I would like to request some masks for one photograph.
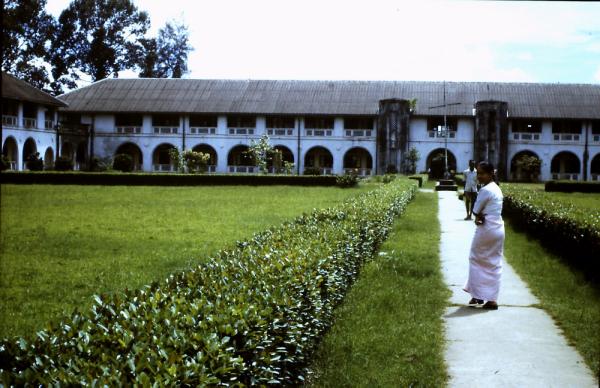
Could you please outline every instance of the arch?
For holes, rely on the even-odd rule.
[[[45,152],[44,155],[44,168],[47,169],[51,169],[54,165],[54,151],[52,147],[48,147]]]
[[[255,162],[252,156],[246,153],[250,148],[246,145],[237,145],[230,149],[228,156],[227,163],[229,172],[255,172]]]
[[[203,143],[197,145],[192,148],[192,151],[197,152],[205,153],[210,155],[209,166],[216,166],[218,162],[218,156],[217,152],[211,145]]]
[[[81,170],[86,169],[86,163],[88,159],[88,155],[87,144],[86,142],[80,142],[77,147],[77,149],[75,155],[76,166],[75,169],[77,170]]]
[[[267,161],[267,167],[270,172],[279,173],[284,171],[283,167],[285,162],[294,163],[294,157],[293,153],[287,146],[283,145],[275,145],[272,149],[279,151],[281,154],[281,159],[277,161],[275,156],[269,157]]]
[[[322,146],[315,146],[307,151],[304,158],[304,162],[305,170],[310,168],[319,169],[322,174],[332,174],[333,168],[333,156],[331,152],[326,148]]]
[[[591,163],[590,169],[590,173],[592,180],[600,180],[600,153],[598,153],[592,158]]]
[[[126,154],[132,157],[133,163],[133,171],[138,171],[142,169],[143,161],[143,154],[139,146],[134,143],[130,142],[125,142],[120,145],[116,150],[114,155],[121,154]]]
[[[153,168],[154,171],[175,171],[176,167],[171,159],[170,150],[176,148],[175,146],[169,143],[162,143],[154,149],[152,158]]]
[[[537,171],[530,170],[525,166],[520,163],[520,159],[524,157],[531,157],[535,158],[539,161],[541,166],[541,160],[539,156],[534,152],[529,150],[523,150],[516,153],[511,160],[510,169],[510,180],[520,182],[528,182],[537,181],[539,177],[540,171],[538,168]]]
[[[8,136],[5,140],[2,149],[2,155],[5,156],[9,163],[9,169],[13,170],[17,170],[18,150],[18,145],[16,140],[13,136]]]
[[[577,155],[572,152],[568,151],[563,151],[558,153],[552,158],[551,165],[551,174],[553,179],[564,179],[575,180],[579,179],[579,175],[581,172],[581,163]]]
[[[445,166],[444,155],[444,148],[438,148],[430,152],[427,158],[426,164],[426,168],[429,172],[430,178],[435,179],[440,179],[444,177],[444,170]],[[449,150],[447,150],[448,164],[448,170],[450,171],[454,170],[455,172],[457,169],[456,156]]]
[[[356,171],[360,176],[370,175],[373,167],[372,157],[368,150],[364,148],[360,147],[353,147],[346,152],[344,156],[343,165],[344,171],[347,172]]]
[[[30,155],[35,154],[37,151],[37,147],[34,139],[30,137],[25,141],[23,148],[22,156],[23,166],[24,166]]]

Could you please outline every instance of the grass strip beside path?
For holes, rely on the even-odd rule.
[[[437,194],[420,192],[397,221],[388,239],[382,246],[379,257],[366,265],[341,306],[336,311],[334,324],[325,337],[317,353],[312,368],[315,374],[311,384],[318,387],[363,386],[444,386],[448,378],[443,356],[445,341],[443,331],[442,315],[450,293],[444,284],[440,269],[439,250],[440,229],[437,217]]]
[[[573,269],[557,256],[548,251],[536,240],[532,240],[526,233],[516,230],[506,221],[506,230],[505,253],[506,259],[529,286],[534,295],[540,299],[542,308],[552,316],[555,321],[563,331],[569,341],[578,351],[596,376],[600,378],[600,290],[585,280],[585,275]]]

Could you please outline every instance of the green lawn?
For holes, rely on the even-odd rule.
[[[12,335],[30,336],[47,322],[71,313],[75,308],[86,309],[91,303],[91,295],[135,288],[166,277],[170,273],[189,267],[240,239],[313,209],[331,206],[348,197],[367,190],[374,186],[362,184],[359,188],[351,189],[278,186],[261,187],[239,186],[215,187],[158,187],[1,185],[0,232],[0,337]]]
[[[445,342],[441,318],[451,291],[444,285],[440,269],[439,250],[440,229],[437,217],[437,194],[420,192],[396,223],[388,239],[381,248],[379,257],[366,265],[342,304],[336,311],[334,324],[323,340],[311,368],[314,373],[310,386],[319,387],[440,387],[445,385],[448,377],[443,357]]]

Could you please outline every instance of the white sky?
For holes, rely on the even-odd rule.
[[[189,27],[191,44],[194,48],[189,57],[188,64],[191,71],[185,78],[275,79],[429,80],[523,82],[600,83],[600,3],[566,2],[512,2],[345,0],[133,0],[139,9],[147,11],[152,21],[151,36],[170,19],[183,20]],[[69,0],[47,0],[47,10],[56,16],[69,5]]]

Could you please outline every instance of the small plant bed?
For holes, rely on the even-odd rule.
[[[345,300],[335,313],[334,324],[320,345],[312,367],[315,376],[311,378],[311,385],[321,387],[355,386],[404,387],[414,386],[443,387],[448,379],[443,357],[445,343],[443,332],[442,316],[450,294],[443,282],[440,270],[439,251],[439,223],[437,219],[437,194],[419,193],[407,209],[404,215],[396,221],[388,239],[382,246],[377,258],[366,265]]]
[[[271,228],[247,240],[238,242],[234,248],[222,251],[194,269],[171,275],[166,281],[111,296],[97,296],[91,311],[74,314],[59,324],[38,332],[34,340],[10,339],[0,343],[0,372],[6,385],[22,385],[26,383],[48,385],[59,382],[68,385],[90,384],[103,385],[149,385],[153,382],[163,385],[231,385],[272,384],[299,385],[305,378],[304,368],[320,336],[330,324],[333,309],[341,300],[364,262],[371,259],[388,234],[394,218],[403,212],[416,191],[416,183],[400,180],[348,200],[339,206],[306,214],[280,226]]]
[[[505,255],[507,260],[529,286],[532,291],[540,300],[542,308],[548,312],[563,331],[569,341],[579,352],[594,373],[600,372],[600,289],[586,280],[582,273],[575,271],[559,257],[546,249],[539,241],[531,240],[526,233],[517,230],[512,226],[512,222],[506,222],[506,231]]]
[[[505,198],[503,214],[512,221],[513,226],[526,231],[531,235],[539,239],[545,246],[553,249],[572,265],[584,271],[590,279],[600,282],[600,234],[600,194],[566,193],[549,193],[516,184],[503,184],[502,188]]]

